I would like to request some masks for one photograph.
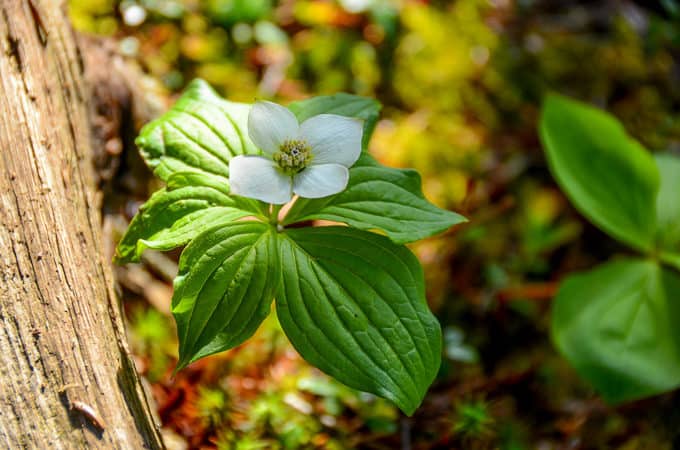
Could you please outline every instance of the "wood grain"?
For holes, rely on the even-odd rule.
[[[113,448],[130,449],[162,447],[161,439],[127,350],[121,312],[113,289],[110,262],[103,259],[101,249],[101,222],[92,161],[90,87],[85,83],[83,62],[62,3],[48,0],[0,0],[0,446],[4,448]]]

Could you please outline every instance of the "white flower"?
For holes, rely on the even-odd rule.
[[[253,105],[248,118],[248,129],[250,138],[263,152],[265,156],[242,155],[234,157],[229,164],[229,178],[231,193],[275,204],[284,204],[291,200],[293,193],[306,198],[321,198],[337,193],[346,188],[349,177],[349,169],[360,156],[363,124],[362,120],[331,114],[322,114],[314,116],[300,124],[289,109],[271,102],[259,101]]]

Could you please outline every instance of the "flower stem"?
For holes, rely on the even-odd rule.
[[[279,213],[283,205],[278,205],[272,204],[271,207],[270,220],[269,220],[271,224],[275,225],[279,223],[278,220]]]

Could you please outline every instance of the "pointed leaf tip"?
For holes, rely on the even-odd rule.
[[[290,230],[280,239],[282,282],[277,295],[276,305],[279,321],[295,348],[309,362],[348,386],[390,399],[406,414],[412,414],[422,401],[439,368],[441,349],[441,332],[438,322],[429,310],[425,301],[422,269],[414,255],[407,248],[395,244],[385,237],[345,227],[322,227]]]

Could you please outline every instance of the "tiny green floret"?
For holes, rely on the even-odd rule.
[[[292,175],[299,173],[312,161],[313,157],[310,145],[304,140],[292,140],[286,140],[280,145],[279,149],[280,150],[273,155],[273,159],[285,174]]]

